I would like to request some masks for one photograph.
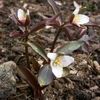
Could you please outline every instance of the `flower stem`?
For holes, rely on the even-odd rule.
[[[25,38],[25,45],[24,43],[25,50],[25,54],[27,63],[27,67],[30,68],[30,65],[28,52],[28,47],[27,43],[28,39],[28,35],[26,35]],[[29,33],[28,32],[27,27],[25,27],[25,34]]]
[[[42,93],[41,90],[41,86],[39,84],[37,79],[34,74],[32,74],[33,76],[32,80],[34,81],[29,80],[31,87],[32,85],[32,91],[33,89],[32,93],[34,90],[34,97],[35,97],[39,100],[45,100],[42,98],[44,98]],[[27,64],[27,66],[30,72],[30,67],[31,69],[29,60],[28,47],[27,43],[28,39],[28,34],[25,38],[25,46],[24,44],[25,48],[25,53]],[[27,30],[26,32],[28,32]],[[24,70],[25,72],[25,69]],[[28,72],[28,74],[29,74],[29,73]],[[30,75],[31,75],[31,74],[30,73]],[[34,86],[33,87],[33,85],[34,85]]]
[[[63,29],[64,25],[65,25],[69,22],[64,22],[60,27],[58,30],[53,42],[50,52],[53,52],[56,42],[60,34]]]
[[[59,35],[62,30],[63,29],[59,28],[57,33],[54,39],[53,44],[51,48],[50,52],[53,52],[55,45]]]

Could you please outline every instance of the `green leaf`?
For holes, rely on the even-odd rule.
[[[32,41],[33,42],[28,41],[27,43],[34,51],[40,55],[47,61],[48,61],[48,58],[46,52],[45,53],[44,49],[41,48],[40,45]]]
[[[46,65],[44,66],[40,69],[38,77],[38,81],[40,85],[40,86],[44,86],[49,84],[53,81],[54,77],[54,76],[51,69],[50,65]]]
[[[71,41],[69,42],[63,46],[58,49],[57,52],[58,53],[65,54],[69,54],[76,50],[80,48],[84,43],[83,41]]]

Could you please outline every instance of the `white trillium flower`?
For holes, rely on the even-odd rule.
[[[85,15],[81,14],[79,14],[75,15],[75,17],[73,19],[73,23],[77,25],[78,26],[85,24],[89,22],[89,17]]]
[[[56,53],[48,53],[47,56],[51,61],[50,63],[53,74],[58,78],[62,77],[63,75],[63,68],[68,66],[74,62],[74,58],[70,56],[64,55],[59,55]]]
[[[26,13],[24,10],[20,9],[18,9],[17,14],[18,20],[22,22],[25,22],[27,18],[28,15],[29,17],[29,11],[28,9]]]
[[[89,17],[85,15],[81,14],[79,14],[79,11],[81,7],[82,6],[78,4],[74,1],[73,3],[75,7],[74,13],[73,11],[74,17],[72,23],[75,24],[80,27],[80,25],[81,25],[85,24],[89,22]]]

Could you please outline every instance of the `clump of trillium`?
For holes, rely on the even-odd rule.
[[[73,18],[72,23],[80,27],[80,25],[83,25],[89,22],[89,17],[83,14],[79,14],[79,12],[81,7],[82,6],[78,4],[74,1],[73,3],[75,7],[75,9],[73,13],[74,17]]]
[[[56,78],[60,78],[63,77],[63,68],[66,67],[67,67],[74,62],[74,58],[70,56],[66,55],[60,55],[56,53],[48,53],[47,56],[50,60],[50,64],[52,71]]]

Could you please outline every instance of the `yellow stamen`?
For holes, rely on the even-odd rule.
[[[61,62],[62,56],[58,56],[58,58],[57,56],[54,62],[55,65],[61,65]]]

